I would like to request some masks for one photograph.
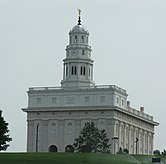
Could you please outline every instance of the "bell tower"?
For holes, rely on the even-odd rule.
[[[87,88],[91,86],[94,86],[93,75],[93,62],[94,62],[91,58],[91,46],[89,46],[88,41],[89,37],[89,33],[84,27],[81,23],[81,10],[78,10],[78,21],[77,25],[75,25],[69,33],[69,45],[66,46],[66,58],[62,61],[64,62],[63,65],[64,65],[63,70],[63,79],[61,82],[62,89],[63,88]]]

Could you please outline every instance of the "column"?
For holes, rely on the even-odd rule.
[[[119,149],[121,147],[123,151],[124,147],[124,137],[123,139],[124,135],[124,126],[123,122],[120,122],[119,125]]]
[[[125,149],[129,149],[126,147],[128,147],[126,139],[127,139],[127,135],[126,137],[127,133],[127,125],[128,124],[124,123],[124,129],[123,142],[123,148]]]
[[[131,147],[131,153],[134,154],[134,128],[135,127],[131,126],[131,141],[130,139]]]
[[[114,154],[117,154],[115,153],[119,150],[118,146],[119,134],[119,124],[118,120],[113,120],[112,123],[113,131],[111,136],[112,142],[112,151],[110,151]]]
[[[118,146],[119,144],[118,151],[121,146],[121,122],[119,120],[119,135]]]
[[[129,152],[129,125],[127,124],[125,124],[125,148],[128,149]]]
[[[153,153],[154,145],[153,147],[154,141],[154,133],[150,133],[152,134],[151,137],[152,137],[151,140],[151,145],[152,155]]]
[[[136,154],[136,141],[135,143],[136,139],[136,129],[137,128],[133,127],[133,153]]]
[[[145,154],[148,154],[148,132],[146,130],[145,135]]]
[[[143,133],[142,129],[139,129],[139,134],[140,132],[139,138],[140,142],[139,143],[139,153],[142,154],[143,154]]]
[[[146,131],[142,130],[142,154],[145,154],[145,132]]]

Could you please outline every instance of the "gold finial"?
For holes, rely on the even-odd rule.
[[[81,9],[77,9],[78,11],[78,15],[80,18],[81,13]]]
[[[80,9],[76,9],[78,10],[78,25],[81,25],[81,10]]]

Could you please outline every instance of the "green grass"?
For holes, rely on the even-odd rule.
[[[141,162],[141,164],[148,164],[152,163],[152,158],[156,156],[154,156],[150,155],[152,156],[148,155],[133,155],[134,158]]]
[[[0,164],[151,164],[152,158],[154,156],[138,155],[133,155],[133,156],[126,154],[117,155],[105,154],[93,154],[75,153],[0,153]],[[162,161],[164,162],[166,161],[166,157],[162,157]]]

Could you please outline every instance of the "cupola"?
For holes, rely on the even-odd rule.
[[[93,62],[94,62],[91,58],[91,46],[89,46],[88,41],[89,37],[89,33],[81,23],[81,10],[77,10],[79,11],[78,19],[78,23],[70,30],[69,35],[69,45],[66,46],[66,58],[62,61],[64,62],[63,73],[63,79],[61,82],[62,89],[63,88],[68,88],[66,89],[73,88],[86,88],[92,86],[94,86],[93,77]]]

